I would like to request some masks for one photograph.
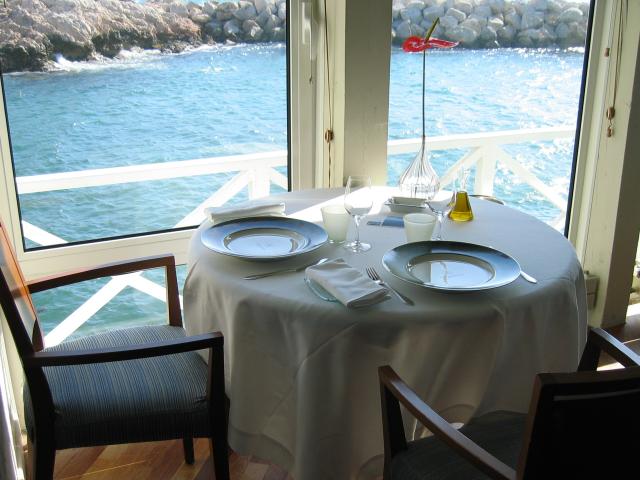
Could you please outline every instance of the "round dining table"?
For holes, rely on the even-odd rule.
[[[485,200],[471,199],[475,219],[462,223],[444,219],[443,239],[489,246],[515,258],[523,270],[537,279],[535,285],[520,277],[505,286],[480,291],[450,292],[427,288],[397,279],[380,263],[385,252],[407,242],[403,228],[375,224],[390,214],[385,202],[391,189],[374,187],[376,202],[360,228],[360,238],[373,246],[368,252],[352,253],[338,245],[327,243],[313,251],[284,260],[256,262],[217,253],[203,245],[201,235],[213,226],[208,219],[195,231],[189,246],[188,273],[184,288],[185,329],[191,334],[220,330],[224,334],[226,393],[230,399],[229,444],[237,453],[254,455],[283,467],[297,480],[379,478],[382,471],[383,440],[377,367],[389,364],[433,408],[451,422],[465,422],[473,416],[496,410],[527,412],[535,373],[575,370],[586,340],[587,312],[583,272],[572,246],[562,234],[535,218],[516,209]],[[366,267],[374,267],[385,281],[415,302],[409,306],[394,296],[376,305],[355,309],[319,298],[304,282],[305,270],[254,280],[242,279],[246,275],[302,265],[321,258],[343,258],[349,265],[364,272]],[[343,189],[318,189],[277,194],[269,198],[286,203],[286,216],[322,224],[320,206],[342,202]],[[425,434],[408,414],[405,420],[405,431],[410,438]]]

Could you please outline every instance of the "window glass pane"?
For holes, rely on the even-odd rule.
[[[157,288],[165,286],[165,269],[154,269],[134,274],[143,278],[143,282],[133,281],[119,287],[113,288],[123,277],[105,278],[80,283],[34,294],[33,298],[42,327],[46,346],[88,335],[100,333],[115,329],[149,325],[163,325],[168,323],[167,308],[163,291]],[[187,273],[186,266],[177,266],[178,285],[181,295]],[[149,293],[162,293],[163,301]],[[106,297],[108,302],[99,307]]]
[[[389,140],[415,138],[418,143],[421,136],[422,53],[405,53],[400,45],[409,34],[422,35],[438,14],[441,21],[434,33],[434,37],[461,42],[455,49],[427,49],[425,112],[427,143],[432,146],[432,164],[440,177],[465,155],[472,155],[481,162],[497,161],[495,167],[483,170],[491,182],[476,178],[478,162],[471,169],[467,187],[470,193],[494,195],[509,205],[523,210],[560,229],[564,228],[567,197],[569,192],[587,29],[588,2],[541,2],[524,0],[519,2],[464,2],[465,9],[447,8],[451,2],[424,2],[427,8],[416,12],[414,2],[394,1],[394,43],[391,56]],[[389,185],[395,185],[416,154],[394,154],[391,146],[388,161]],[[514,162],[525,168],[545,185],[541,192],[529,178],[514,174],[509,162]],[[473,136],[483,132],[494,132],[489,147],[472,147]],[[437,143],[454,134],[469,134],[471,138],[458,140],[444,150]],[[505,137],[504,131],[518,131],[520,138],[515,140]]]
[[[67,2],[33,2],[21,9],[14,1],[7,4],[9,20],[1,26],[8,31],[0,48],[3,65],[3,79],[22,220],[37,229],[25,229],[26,247],[67,242],[79,242],[197,225],[203,213],[184,219],[234,177],[236,187],[227,194],[208,200],[218,204],[287,189],[287,78],[285,32],[286,1],[272,2],[264,2],[262,10],[210,2],[169,3],[87,2],[66,9]],[[126,9],[129,20],[142,30],[165,21],[175,32],[165,39],[158,30],[153,42],[126,36],[122,26],[109,26],[112,18],[120,18],[117,7]],[[96,30],[87,45],[80,42],[81,33],[69,30],[70,42],[57,42],[47,28],[59,33],[80,18]],[[51,54],[43,60],[35,55],[20,64],[19,55],[9,47],[21,42],[47,45]],[[220,157],[246,155],[238,165]],[[26,17],[36,23],[33,29],[20,28]],[[258,153],[280,151],[274,158],[254,157]],[[104,16],[94,21],[96,9]],[[56,236],[48,238],[37,228]],[[256,186],[253,182],[266,182],[268,186]]]

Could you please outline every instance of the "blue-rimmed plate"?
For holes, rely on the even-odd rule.
[[[520,267],[517,261],[508,255],[489,247],[469,243],[449,241],[424,241],[401,245],[385,253],[382,260],[383,265],[390,273],[403,280],[418,285],[434,289],[448,291],[472,291],[496,288],[513,282],[520,274]]]
[[[301,220],[284,217],[250,217],[220,223],[204,231],[201,236],[203,244],[212,250],[222,254],[255,261],[267,261],[284,259],[312,251],[324,244],[328,239],[326,231],[321,227],[313,223]]]

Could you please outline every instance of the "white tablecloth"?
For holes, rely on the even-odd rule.
[[[214,253],[201,244],[200,234],[211,225],[206,222],[193,234],[189,255],[189,271],[184,290],[185,324],[190,334],[220,330],[225,336],[226,388],[231,401],[229,436],[230,447],[242,454],[254,454],[287,468],[296,480],[368,478],[381,473],[382,436],[377,367],[389,363],[428,403],[450,421],[467,421],[471,416],[498,409],[527,411],[534,374],[545,371],[570,371],[576,368],[586,337],[586,303],[583,274],[571,245],[561,234],[536,219],[514,209],[486,201],[473,200],[475,219],[467,223],[444,222],[443,237],[447,240],[459,240],[492,246],[514,257],[539,283],[534,285],[520,278],[509,285],[491,290],[467,293],[444,293],[407,284],[390,276],[380,264],[384,252],[405,242],[404,230],[396,227],[361,226],[361,239],[374,244],[370,252],[355,254],[329,244],[305,256],[275,263],[255,263]],[[410,307],[393,298],[367,309],[354,310],[317,298],[303,282],[303,271],[248,282],[240,277],[323,257],[341,257],[354,267],[375,266],[381,275],[417,303]],[[341,202],[341,189],[305,191],[278,195],[286,202],[288,215],[321,223],[318,204]],[[380,201],[387,197],[383,188],[379,190]],[[362,221],[383,217],[375,213]],[[408,420],[409,434],[415,425]]]

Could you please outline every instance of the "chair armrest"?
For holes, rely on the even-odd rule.
[[[222,350],[223,338],[221,332],[214,332],[182,338],[136,345],[87,350],[44,352],[37,352],[24,358],[25,367],[48,367],[68,365],[76,365],[120,361],[159,356],[204,349],[217,349]]]
[[[584,349],[578,369],[580,371],[593,371],[597,370],[600,354],[603,351],[608,354],[625,367],[640,366],[640,356],[610,334],[599,328],[590,328],[588,335],[587,342]]]
[[[30,292],[35,293],[76,283],[99,278],[136,272],[142,270],[164,267],[166,278],[167,302],[169,317],[169,324],[173,326],[182,326],[175,262],[173,255],[166,254],[116,262],[101,265],[94,267],[81,269],[36,279],[27,283]]]
[[[512,480],[516,478],[516,474],[513,469],[499,460],[452,426],[424,402],[418,396],[396,373],[390,366],[379,367],[379,378],[381,387],[387,391],[409,411],[418,421],[432,432],[436,437],[454,450],[455,452],[492,478],[504,480]]]
[[[171,255],[159,255],[135,259],[109,263],[93,267],[85,268],[39,278],[28,282],[27,284],[31,293],[35,293],[71,284],[104,277],[124,274],[149,269],[163,267],[175,268],[174,257]]]

